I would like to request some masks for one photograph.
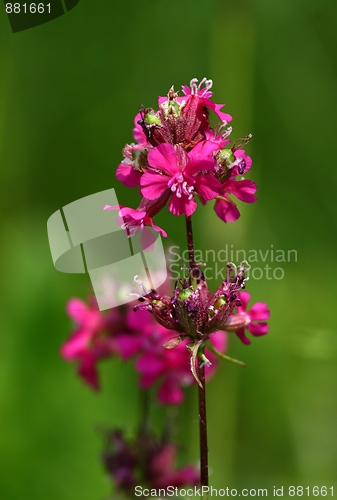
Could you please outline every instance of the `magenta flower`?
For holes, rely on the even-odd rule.
[[[135,168],[133,160],[128,160],[130,159],[126,158],[118,165],[116,173],[116,178],[121,182],[127,187],[135,187],[139,186],[141,177],[141,172]]]
[[[170,196],[169,209],[174,215],[182,215],[183,213],[189,216],[195,212],[197,205],[193,195],[198,194],[205,201],[213,199],[218,195],[221,184],[211,173],[214,169],[214,160],[207,158],[196,158],[192,151],[188,154],[179,146],[174,147],[170,144],[163,143],[151,150],[148,155],[148,162],[151,169],[144,173],[141,179],[141,192],[144,197],[150,200],[155,200]]]
[[[250,140],[250,135],[236,141],[231,149],[224,149],[231,142],[228,138],[232,130],[227,124],[232,120],[231,116],[221,111],[223,104],[215,104],[211,99],[213,81],[203,78],[199,84],[197,79],[192,79],[189,86],[182,86],[184,96],[179,96],[172,86],[166,97],[159,97],[158,101],[159,109],[144,108],[135,117],[133,131],[137,144],[127,144],[123,151],[124,159],[117,169],[117,178],[128,187],[140,186],[141,193],[144,197],[137,211],[146,211],[144,217],[130,210],[126,215],[135,219],[129,222],[131,227],[138,227],[141,231],[146,225],[153,226],[152,219],[169,201],[169,210],[175,215],[192,215],[197,208],[196,196],[198,195],[202,203],[216,199],[215,212],[225,222],[235,221],[241,215],[231,196],[247,203],[253,203],[256,199],[256,186],[252,181],[240,178],[251,167],[251,160],[241,148]],[[221,121],[213,128],[209,119],[209,110],[213,111]],[[141,205],[154,203],[155,209],[150,212]]]
[[[67,305],[67,313],[75,321],[77,326],[75,331],[65,343],[61,346],[61,354],[66,360],[70,361],[75,360],[78,364],[78,374],[83,378],[85,382],[96,390],[99,388],[98,375],[96,367],[97,361],[103,357],[107,357],[116,351],[116,345],[111,339],[108,341],[103,341],[99,337],[100,333],[106,328],[107,322],[105,318],[99,310],[96,303],[92,299],[89,306],[78,299],[74,298],[69,301]]]
[[[143,114],[139,113],[135,116],[134,120],[134,124],[135,126],[133,130],[133,135],[138,144],[144,148],[145,147],[151,147],[147,141],[147,138],[145,134],[141,125],[142,117],[142,115]]]
[[[177,450],[177,446],[167,440],[167,436],[163,439],[159,440],[148,428],[147,431],[141,430],[134,440],[127,440],[121,430],[112,430],[105,432],[105,438],[106,444],[102,459],[106,470],[119,491],[123,491],[129,495],[134,491],[135,485],[140,484],[146,484],[149,488],[166,489],[169,487],[178,488],[184,485],[193,485],[199,483],[199,474],[196,468],[192,466],[187,466],[180,468],[176,468],[175,463]]]
[[[141,176],[142,172],[142,163],[145,161],[146,157],[142,151],[146,145],[142,144],[126,144],[122,151],[124,158],[117,168],[116,175],[117,179],[122,182],[125,186],[130,187],[134,187],[139,186]]]
[[[67,305],[67,312],[70,317],[75,320],[76,326],[75,332],[71,334],[70,338],[61,346],[61,356],[68,361],[74,361],[77,363],[79,376],[90,386],[95,390],[99,390],[100,386],[97,365],[103,359],[114,356],[119,356],[126,360],[137,353],[143,343],[137,333],[125,324],[125,315],[122,308],[115,308],[110,310],[107,314],[103,314],[98,308],[93,297],[87,305],[79,299],[71,299]],[[129,307],[133,307],[130,303]]]
[[[205,78],[202,79],[198,86],[197,85],[198,79],[195,78],[190,81],[190,88],[186,85],[182,86],[183,93],[188,97],[192,98],[197,99],[199,106],[205,107],[211,109],[219,117],[221,121],[227,124],[232,120],[232,116],[219,110],[225,105],[223,104],[216,104],[212,101],[210,99],[213,93],[209,90],[213,87],[213,81]]]
[[[221,188],[219,197],[218,197],[214,207],[216,214],[225,222],[232,222],[236,220],[240,217],[240,213],[236,205],[230,197],[229,195],[233,195],[238,199],[246,203],[253,203],[257,199],[255,195],[257,188],[256,184],[252,181],[247,179],[236,179],[237,176],[247,172],[251,168],[252,162],[251,158],[247,156],[244,150],[236,150],[233,155],[234,157],[234,162],[226,160],[226,167],[230,173],[229,179],[224,182]]]
[[[171,443],[164,442],[156,446],[149,455],[148,472],[148,480],[153,488],[164,489],[169,487],[179,488],[185,485],[191,485],[196,484],[200,481],[199,473],[194,466],[188,466],[178,469],[174,467],[176,457],[177,447]]]
[[[190,368],[190,353],[186,345],[188,341],[183,341],[178,345],[172,349],[164,349],[162,345],[172,338],[172,333],[165,328],[154,321],[152,325],[152,334],[144,345],[143,353],[136,362],[136,369],[141,374],[140,385],[145,389],[159,383],[157,394],[159,401],[163,404],[177,405],[182,403],[184,396],[183,388],[191,385],[195,380]],[[216,349],[222,353],[224,353],[227,347],[227,336],[223,331],[217,331],[211,337],[211,342]],[[205,353],[207,358],[210,363],[206,366],[206,376],[208,380],[213,374],[217,366],[218,358],[206,349]],[[141,313],[147,311],[137,311],[136,316]]]
[[[161,228],[153,223],[152,218],[147,215],[146,211],[139,209],[141,208],[133,209],[128,207],[120,206],[115,206],[105,205],[103,210],[115,210],[120,209],[118,213],[119,218],[117,222],[126,232],[128,236],[134,236],[138,232],[143,230],[145,226],[150,226],[156,231],[160,233],[163,237],[167,237],[166,232]]]
[[[241,302],[241,306],[237,306],[237,313],[231,314],[224,325],[224,329],[228,332],[235,332],[236,334],[244,344],[250,344],[251,342],[245,333],[245,329],[249,331],[254,336],[261,336],[268,333],[268,325],[265,321],[269,319],[270,315],[270,312],[267,306],[264,302],[258,302],[253,305],[249,311],[247,311],[247,306],[250,299],[250,294],[245,291],[238,293],[239,298]]]
[[[96,304],[92,300],[89,305],[76,298],[74,298],[69,300],[67,307],[67,312],[70,318],[76,322],[77,328],[68,341],[63,345],[61,350],[62,354],[65,359],[74,359],[86,348],[96,334],[100,332],[105,326],[104,319]]]

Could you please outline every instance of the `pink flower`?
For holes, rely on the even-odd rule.
[[[232,200],[229,195],[233,195],[238,199],[246,203],[253,203],[257,199],[255,195],[257,188],[256,184],[252,181],[247,179],[241,179],[237,180],[236,177],[246,172],[251,168],[252,162],[251,158],[245,154],[245,150],[236,150],[234,153],[235,162],[228,162],[227,167],[231,172],[230,178],[222,184],[220,195],[215,204],[214,209],[219,218],[220,218],[225,222],[232,222],[236,220],[240,217],[240,213],[236,205]]]
[[[166,232],[161,228],[153,223],[152,218],[147,215],[146,211],[139,209],[141,208],[133,209],[128,207],[122,206],[115,206],[105,205],[103,210],[115,210],[120,208],[118,214],[120,218],[118,222],[121,227],[126,230],[128,236],[134,236],[138,232],[143,230],[145,226],[150,226],[156,231],[160,233],[163,237],[167,237]]]
[[[105,322],[102,314],[93,300],[88,305],[76,298],[68,300],[67,308],[67,312],[70,318],[76,322],[76,329],[69,339],[61,348],[61,352],[63,357],[68,360],[75,359],[84,351],[88,348],[87,347],[96,334],[100,332],[105,326]]]
[[[255,336],[260,336],[268,333],[268,325],[265,321],[269,319],[270,315],[270,312],[267,306],[264,302],[258,302],[253,305],[249,311],[247,311],[247,306],[250,299],[250,293],[243,291],[238,294],[240,300],[242,304],[241,306],[237,306],[237,313],[230,315],[224,327],[227,332],[235,332],[236,334],[244,344],[250,344],[251,342],[245,333],[245,329]]]
[[[116,178],[121,182],[127,187],[135,187],[139,186],[141,177],[140,171],[136,169],[132,160],[126,158],[118,165],[116,173]]]
[[[191,466],[186,466],[179,469],[175,469],[174,466],[176,456],[177,448],[174,444],[166,442],[156,446],[150,455],[148,466],[148,478],[149,482],[153,488],[164,489],[169,487],[179,488],[185,485],[197,484],[200,479],[199,474],[195,467]]]
[[[136,363],[136,369],[141,373],[140,385],[144,388],[148,388],[159,382],[157,394],[159,401],[163,404],[169,404],[176,405],[181,404],[184,399],[184,395],[183,388],[192,384],[195,380],[190,369],[190,354],[186,346],[187,340],[182,342],[172,349],[166,349],[162,345],[172,337],[172,333],[154,321],[152,328],[152,336],[149,336],[147,344],[144,344],[143,353]],[[211,335],[211,343],[221,352],[225,351],[227,344],[227,339],[225,333],[219,331]],[[214,372],[217,365],[217,357],[206,349],[206,356],[211,363],[210,366],[206,366],[206,377],[209,378]],[[147,311],[137,311],[136,316],[142,312]]]
[[[79,299],[71,299],[67,305],[67,310],[68,314],[76,323],[76,330],[65,343],[61,346],[61,354],[66,360],[70,361],[75,360],[78,364],[78,373],[84,380],[89,385],[96,390],[100,389],[96,364],[99,359],[106,357],[116,352],[116,345],[112,339],[106,340],[99,338],[100,333],[107,327],[107,323],[106,319],[99,310],[96,303],[92,299],[89,305],[87,305]]]
[[[190,99],[197,99],[199,106],[203,106],[212,110],[219,117],[222,122],[228,123],[232,120],[232,116],[219,110],[225,105],[223,104],[216,104],[212,101],[210,99],[213,93],[209,90],[213,87],[213,81],[205,78],[202,79],[198,86],[197,85],[198,79],[195,78],[190,81],[190,88],[186,85],[182,86],[183,93]]]
[[[135,117],[134,120],[134,124],[135,126],[133,130],[133,134],[135,139],[139,145],[140,145],[144,148],[149,146],[148,141],[147,143],[147,138],[143,130],[143,127],[141,126],[141,122],[143,118],[142,113],[138,113]]]
[[[115,206],[105,205],[103,209],[106,210],[116,210],[120,208],[118,215],[117,223],[124,229],[128,237],[132,237],[139,232],[142,232],[141,239],[141,245],[144,251],[151,251],[156,240],[155,236],[148,227],[149,226],[156,231],[160,233],[162,237],[167,237],[167,233],[161,228],[153,223],[152,218],[148,216],[147,212],[139,207],[137,209],[121,206]],[[142,199],[146,202],[148,200]]]
[[[119,355],[126,359],[137,352],[141,344],[135,337],[134,332],[127,328],[125,324],[125,318],[121,308],[115,308],[110,310],[108,314],[104,314],[98,309],[97,304],[92,297],[88,305],[78,299],[71,299],[67,305],[67,309],[68,315],[76,322],[76,328],[69,338],[61,347],[61,354],[64,359],[77,362],[79,376],[90,386],[95,390],[99,390],[99,377],[97,365],[101,360],[115,355]]]
[[[136,484],[146,484],[149,488],[166,489],[169,487],[178,488],[184,485],[193,485],[199,482],[199,474],[197,469],[192,466],[186,466],[179,469],[175,467],[176,456],[177,452],[177,446],[167,440],[167,436],[159,440],[149,429],[141,430],[134,440],[127,440],[121,431],[112,429],[106,432],[106,441],[105,450],[102,457],[105,468],[107,472],[116,485],[118,490],[123,491],[130,496],[134,490]]]
[[[155,200],[170,196],[169,210],[175,215],[181,215],[184,213],[188,216],[192,215],[196,209],[197,205],[194,199],[194,194],[199,194],[203,201],[214,199],[218,195],[221,184],[215,177],[209,174],[214,170],[214,160],[202,157],[198,158],[193,154],[193,150],[188,154],[179,146],[174,147],[171,144],[163,143],[149,151],[148,162],[151,169],[143,174],[141,181],[141,192],[144,197],[150,200]],[[204,175],[203,171],[209,172]]]
[[[117,168],[116,175],[117,179],[122,182],[125,186],[130,187],[134,187],[139,186],[142,171],[140,163],[143,153],[140,151],[147,145],[141,144],[126,144],[122,152],[124,157],[123,161],[119,164]]]

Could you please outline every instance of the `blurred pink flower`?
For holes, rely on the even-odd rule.
[[[258,302],[253,305],[249,311],[246,310],[250,299],[250,294],[245,291],[238,293],[238,297],[241,301],[241,305],[236,307],[238,313],[231,314],[227,320],[224,329],[228,332],[235,332],[236,334],[244,344],[250,344],[251,342],[245,333],[245,329],[249,331],[254,336],[260,336],[268,333],[268,325],[266,322],[270,316],[270,311],[265,302]]]

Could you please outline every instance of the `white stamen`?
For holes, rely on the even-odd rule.
[[[191,93],[192,95],[196,95],[198,90],[196,85],[198,81],[198,79],[197,78],[193,78],[190,82]]]

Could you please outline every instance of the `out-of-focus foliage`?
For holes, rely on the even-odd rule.
[[[46,233],[46,219],[63,205],[95,192],[115,186],[121,203],[137,206],[139,195],[119,186],[113,177],[124,143],[131,140],[131,127],[139,105],[155,106],[157,94],[163,95],[173,83],[177,88],[194,77],[214,79],[215,102],[227,102],[226,111],[233,115],[234,137],[254,134],[247,150],[254,160],[251,176],[259,185],[257,204],[239,207],[243,216],[234,224],[224,225],[214,214],[211,204],[198,210],[194,223],[197,247],[204,250],[236,249],[261,251],[256,267],[282,268],[284,279],[268,279],[264,270],[248,283],[253,301],[267,301],[272,313],[268,337],[253,339],[252,346],[243,346],[233,335],[230,354],[246,361],[248,368],[223,365],[208,387],[211,483],[216,487],[257,488],[287,485],[336,485],[337,443],[337,338],[334,317],[336,268],[336,197],[337,171],[334,151],[337,77],[336,58],[336,30],[337,4],[332,0],[268,0],[156,2],[121,2],[81,0],[67,15],[39,27],[12,35],[4,10],[0,8],[0,35],[1,329],[0,398],[1,411],[0,498],[7,500],[86,500],[107,498],[110,486],[98,461],[101,445],[97,427],[103,424],[125,425],[130,434],[137,424],[138,393],[132,368],[116,362],[104,367],[102,394],[92,395],[59,356],[59,347],[72,327],[63,310],[69,296],[90,294],[89,277],[56,273],[52,265]],[[190,388],[178,422],[177,439],[184,444],[184,461],[198,459],[198,428],[195,391]],[[169,232],[169,243],[185,248],[184,223],[166,212],[155,221]],[[275,262],[270,250],[293,251],[288,262]],[[153,409],[154,419],[159,419],[158,407]]]

